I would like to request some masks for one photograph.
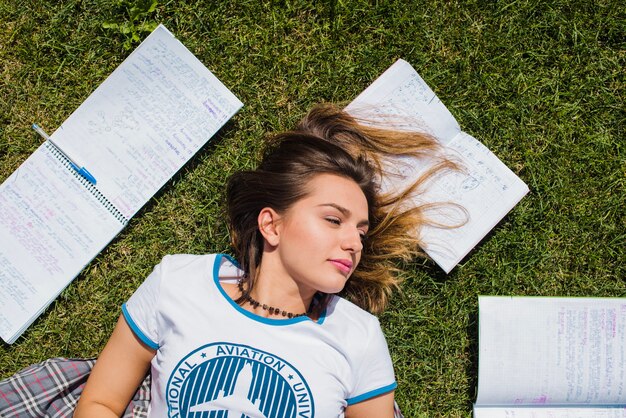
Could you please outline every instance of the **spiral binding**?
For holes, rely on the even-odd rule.
[[[91,183],[74,170],[70,162],[54,145],[49,142],[45,143],[47,149],[51,152],[53,156],[57,158],[79,181],[105,208],[110,213],[119,221],[124,225],[125,225],[130,221]]]

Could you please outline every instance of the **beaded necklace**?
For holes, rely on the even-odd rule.
[[[305,313],[296,314],[277,308],[270,306],[266,304],[262,304],[253,298],[248,294],[244,294],[243,287],[243,282],[239,280],[238,287],[244,300],[248,303],[255,308],[260,307],[264,310],[269,311],[270,315],[274,315],[281,316],[289,318],[295,318],[308,315]]]

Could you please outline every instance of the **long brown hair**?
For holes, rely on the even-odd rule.
[[[320,174],[335,174],[351,179],[359,185],[368,202],[370,228],[365,241],[360,263],[340,294],[370,312],[379,312],[383,310],[391,293],[398,285],[399,263],[407,262],[421,255],[420,227],[429,222],[425,214],[431,206],[408,204],[409,200],[419,193],[426,179],[442,170],[455,168],[453,163],[442,157],[423,175],[400,192],[381,193],[380,182],[384,174],[385,158],[397,156],[427,156],[431,159],[441,154],[437,141],[423,133],[388,130],[361,123],[334,105],[326,104],[314,107],[301,121],[295,130],[277,135],[270,140],[262,161],[257,170],[236,172],[229,180],[227,187],[227,203],[231,241],[247,282],[243,296],[236,302],[241,303],[254,286],[257,269],[262,260],[263,240],[257,225],[258,213],[265,207],[271,207],[279,213],[283,213],[299,200],[309,193],[308,184],[313,177]],[[322,297],[320,306],[322,309],[327,298]]]

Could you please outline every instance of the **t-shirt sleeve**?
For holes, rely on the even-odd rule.
[[[163,259],[161,263],[156,266],[151,273],[122,307],[122,312],[127,323],[136,336],[146,345],[155,350],[159,348],[159,339],[157,323],[158,308],[162,276],[164,267],[165,259]]]
[[[393,365],[391,359],[386,341],[378,320],[373,316],[369,328],[369,337],[366,348],[360,351],[361,354],[359,363],[354,371],[355,377],[355,386],[350,397],[346,400],[348,405],[354,404],[394,390],[397,386],[394,375]]]

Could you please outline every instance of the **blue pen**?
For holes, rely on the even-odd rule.
[[[93,176],[85,167],[78,163],[73,159],[55,143],[39,125],[33,123],[32,127],[40,136],[54,145],[69,161],[73,169],[86,179],[91,183],[95,185],[97,180]]]

